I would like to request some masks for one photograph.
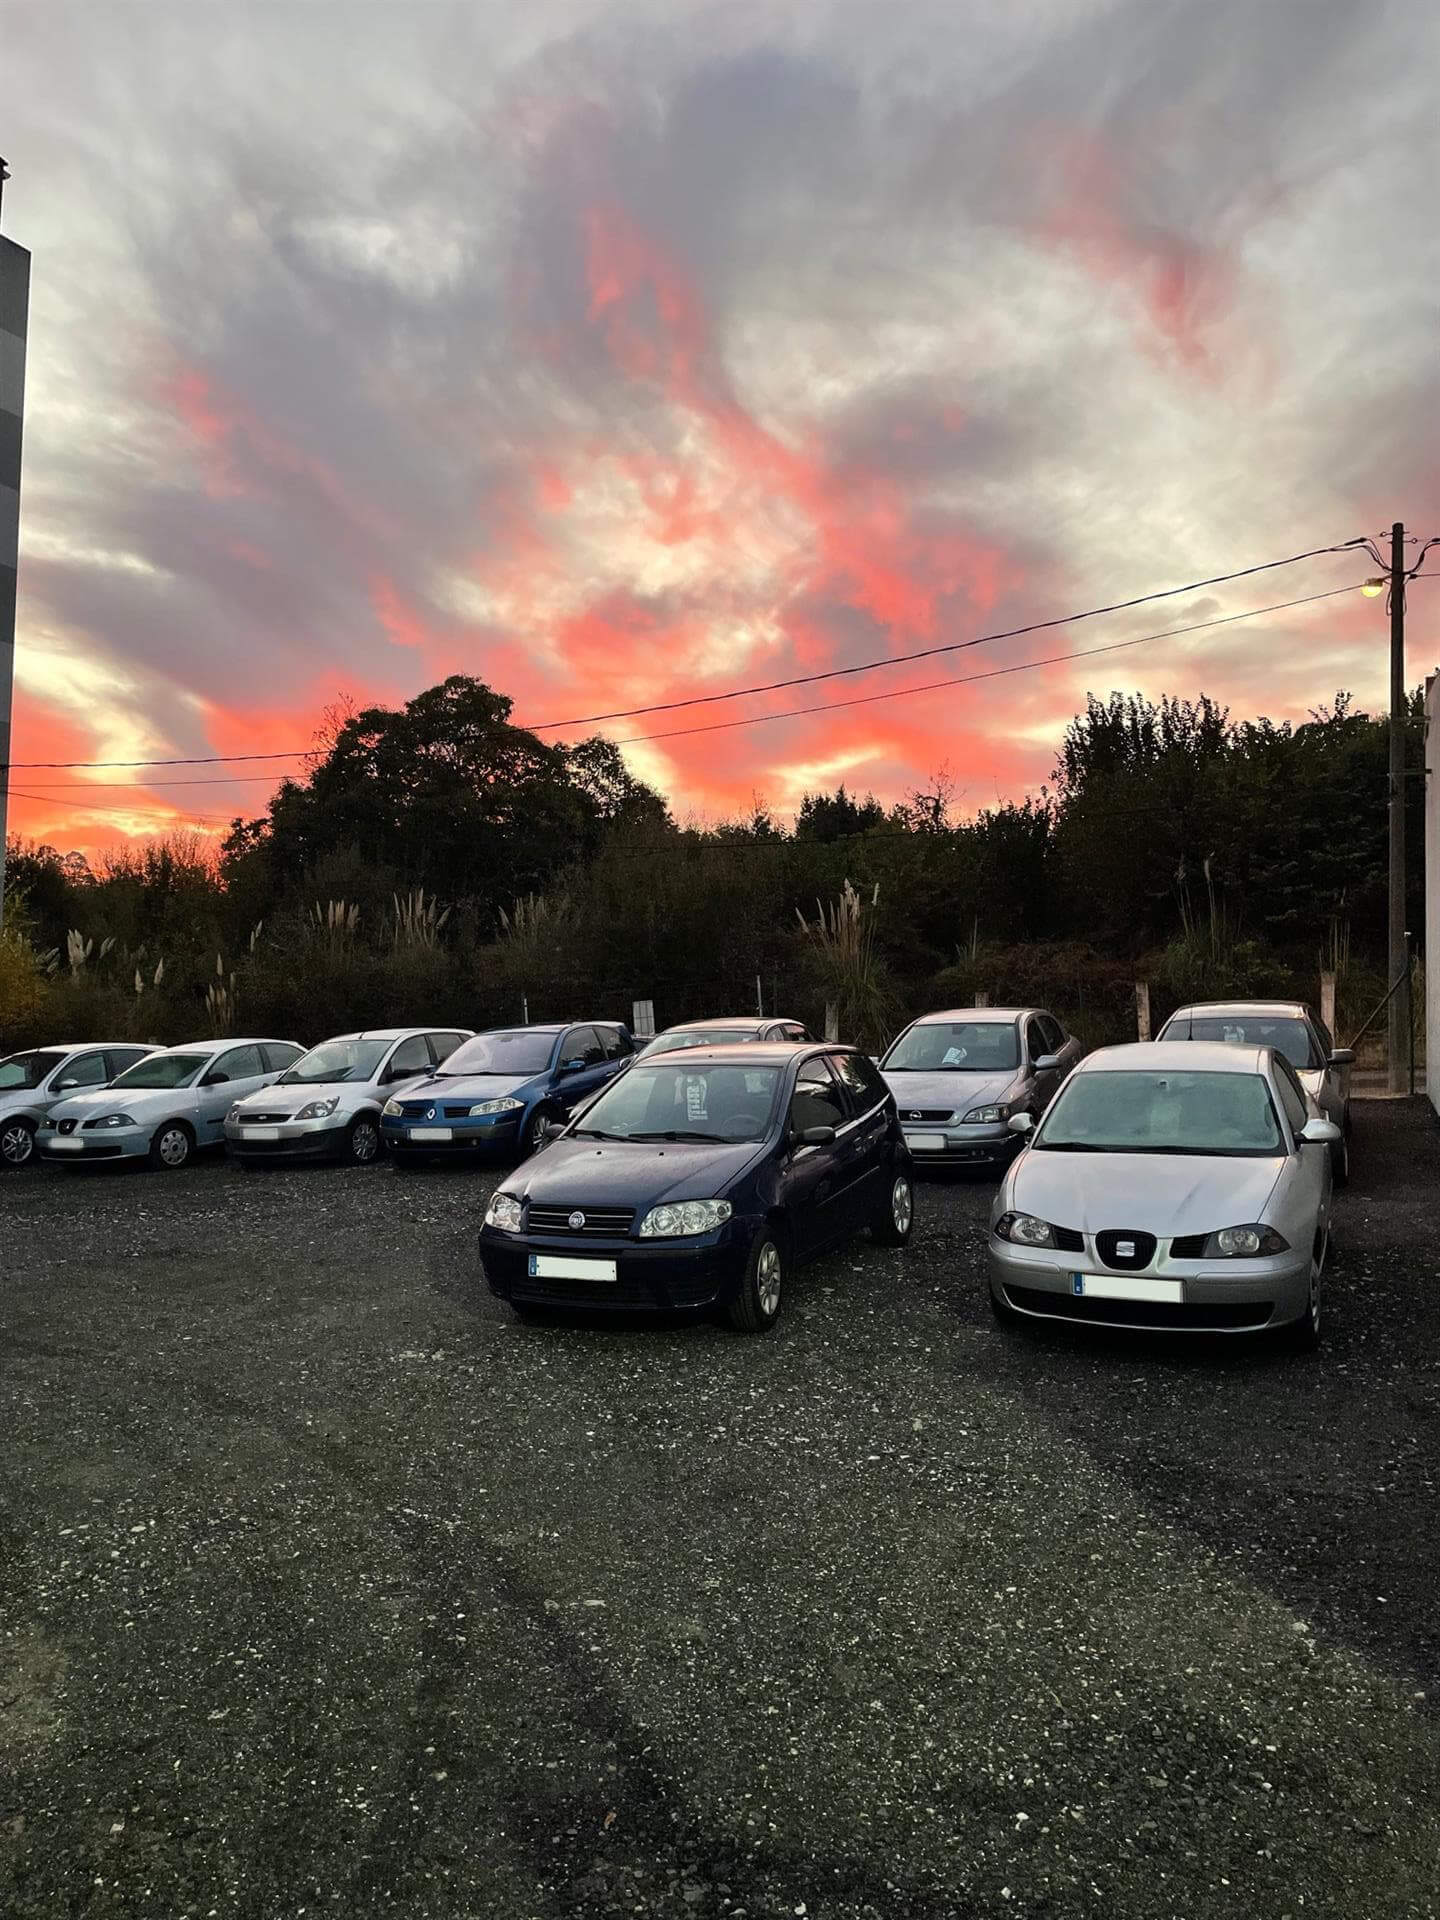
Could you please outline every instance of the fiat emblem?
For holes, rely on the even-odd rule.
[[[586,1222],[586,1215],[581,1211],[573,1211],[568,1217],[568,1226],[573,1230],[582,1230]]]

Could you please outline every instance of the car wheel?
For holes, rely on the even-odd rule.
[[[194,1137],[188,1126],[181,1122],[172,1122],[163,1124],[153,1138],[147,1155],[152,1168],[169,1172],[178,1171],[188,1163],[194,1149]]]
[[[522,1130],[520,1140],[520,1158],[527,1158],[537,1152],[543,1143],[544,1130],[552,1115],[544,1109],[538,1106],[528,1115]]]
[[[1311,1352],[1317,1349],[1321,1343],[1323,1298],[1323,1276],[1328,1248],[1328,1237],[1318,1244],[1312,1256],[1309,1292],[1306,1308],[1299,1319],[1286,1328],[1287,1342],[1294,1351]]]
[[[775,1325],[781,1310],[785,1261],[780,1238],[774,1226],[765,1226],[755,1236],[741,1287],[729,1309],[731,1324],[739,1331],[754,1335],[766,1333]]]
[[[1349,1175],[1349,1157],[1350,1149],[1348,1131],[1342,1130],[1342,1139],[1332,1147],[1332,1186],[1338,1190],[1348,1185]]]
[[[29,1163],[34,1154],[34,1129],[30,1122],[22,1118],[17,1117],[6,1121],[0,1127],[0,1169],[17,1170]]]
[[[904,1168],[894,1171],[886,1201],[872,1225],[873,1238],[881,1245],[893,1248],[903,1247],[910,1240],[914,1222],[914,1189],[910,1174]]]
[[[378,1159],[381,1148],[380,1130],[376,1121],[368,1115],[360,1115],[352,1122],[347,1135],[347,1156],[350,1163],[358,1165],[371,1165]]]

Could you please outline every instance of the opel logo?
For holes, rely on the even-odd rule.
[[[570,1229],[579,1231],[586,1225],[586,1215],[581,1211],[573,1211],[568,1217],[568,1225]]]
[[[436,1110],[433,1105],[427,1108],[425,1117],[429,1120],[434,1120],[436,1117]]]
[[[919,1120],[923,1117],[921,1112],[917,1111],[912,1111],[906,1116],[914,1120]]]

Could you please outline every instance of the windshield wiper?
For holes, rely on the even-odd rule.
[[[638,1132],[625,1136],[632,1140],[646,1141],[661,1140],[669,1142],[689,1142],[719,1144],[737,1144],[724,1138],[705,1133],[673,1130],[650,1132]]]
[[[1117,1147],[1081,1142],[1058,1142],[1042,1141],[1036,1143],[1037,1150],[1060,1152],[1091,1153],[1124,1152],[1130,1150],[1123,1147]]]
[[[590,1128],[574,1128],[569,1137],[576,1138],[595,1138],[608,1141],[621,1141],[631,1137],[609,1133],[604,1131]]]

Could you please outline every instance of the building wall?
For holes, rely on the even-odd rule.
[[[30,263],[29,252],[0,235],[0,767],[10,759],[24,385]],[[0,773],[0,882],[3,886],[3,861],[7,827],[4,776]]]
[[[1440,772],[1425,780],[1425,881],[1424,948],[1426,1043],[1426,1092],[1433,1107],[1440,1113]],[[1425,688],[1425,768],[1440,768],[1440,676],[1440,672],[1428,675]]]

